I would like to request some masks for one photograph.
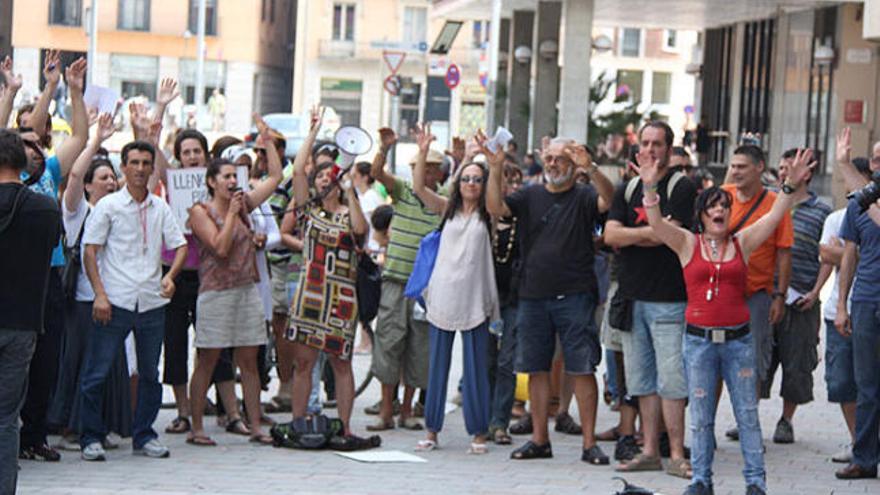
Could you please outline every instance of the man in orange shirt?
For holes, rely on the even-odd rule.
[[[793,227],[791,217],[788,212],[778,226],[774,234],[749,256],[748,263],[747,291],[751,330],[754,338],[759,390],[764,389],[763,383],[767,378],[767,372],[771,364],[773,343],[772,326],[780,321],[784,313],[785,297],[791,276],[791,248],[793,244]],[[765,168],[765,159],[763,151],[755,145],[740,145],[734,152],[723,188],[733,196],[730,221],[732,232],[737,232],[754,223],[770,210],[777,194],[763,187],[761,178]],[[735,428],[725,433],[730,439],[738,440],[738,432]],[[774,274],[777,281],[774,287]]]

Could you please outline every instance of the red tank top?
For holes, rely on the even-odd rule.
[[[702,252],[703,236],[698,235],[691,258],[683,270],[688,298],[686,313],[687,324],[703,327],[732,327],[748,323],[750,318],[746,298],[747,269],[738,240],[734,237],[735,256],[731,260],[720,263],[720,269],[716,270],[719,265],[704,259]],[[711,298],[707,295],[711,293]]]

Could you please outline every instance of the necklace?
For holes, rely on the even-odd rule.
[[[721,267],[724,255],[726,253],[727,239],[724,241],[720,254],[717,248],[717,239],[709,239],[709,245],[711,252],[709,259],[712,270],[709,277],[709,286],[706,292],[706,300],[710,302],[719,295],[720,284]],[[700,235],[701,252],[706,252],[702,246],[706,245],[704,236]]]
[[[506,264],[510,261],[516,237],[517,218],[513,217],[511,221],[508,240],[505,252],[502,255],[499,251],[499,241],[500,233],[497,231],[493,237],[493,252],[496,264]]]

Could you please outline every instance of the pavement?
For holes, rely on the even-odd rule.
[[[465,454],[470,440],[465,431],[461,409],[448,413],[437,451],[418,454],[426,463],[368,464],[346,459],[330,452],[299,451],[249,444],[247,438],[228,434],[207,417],[208,433],[220,444],[214,448],[185,445],[185,436],[161,434],[161,440],[171,448],[171,458],[158,460],[132,456],[128,439],[119,450],[109,451],[106,463],[83,462],[77,453],[64,452],[60,463],[22,461],[18,493],[46,495],[236,494],[281,493],[384,494],[405,493],[449,495],[469,493],[492,494],[614,494],[622,487],[612,466],[593,467],[580,461],[580,438],[551,432],[555,458],[546,460],[510,461],[509,452],[527,438],[514,436],[514,446],[490,446],[490,452],[482,457]],[[768,493],[776,495],[846,495],[880,493],[880,480],[841,481],[834,478],[834,471],[843,465],[831,463],[829,459],[849,438],[838,406],[827,403],[824,382],[824,361],[815,372],[815,401],[798,409],[794,422],[796,444],[779,446],[770,440],[783,403],[778,396],[780,376],[776,381],[773,398],[760,404],[761,425],[767,449],[766,458]],[[714,462],[715,494],[722,495],[745,493],[739,444],[724,438],[723,431],[735,424],[726,394],[717,415],[716,432],[719,443]],[[659,472],[625,474],[629,482],[667,495],[682,493],[688,482]],[[396,430],[382,433],[382,450],[397,450],[409,453],[424,433]],[[356,402],[352,425],[356,433],[365,434],[365,426],[375,418],[364,414],[362,409],[379,398],[379,388],[375,380]],[[449,388],[451,398],[461,370],[460,343],[456,343]],[[616,423],[616,416],[603,404],[599,404],[598,429],[603,431]],[[354,356],[356,381],[366,374],[370,356]],[[174,416],[174,410],[162,409],[155,426],[161,432]],[[613,443],[601,443],[607,455],[613,453]],[[289,414],[274,415],[276,420],[288,421]],[[171,389],[165,388],[165,401],[171,400]],[[264,401],[275,393],[264,392]]]

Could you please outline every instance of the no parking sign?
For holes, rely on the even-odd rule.
[[[458,66],[453,63],[448,68],[444,80],[445,84],[450,90],[454,90],[461,82],[461,72]]]

